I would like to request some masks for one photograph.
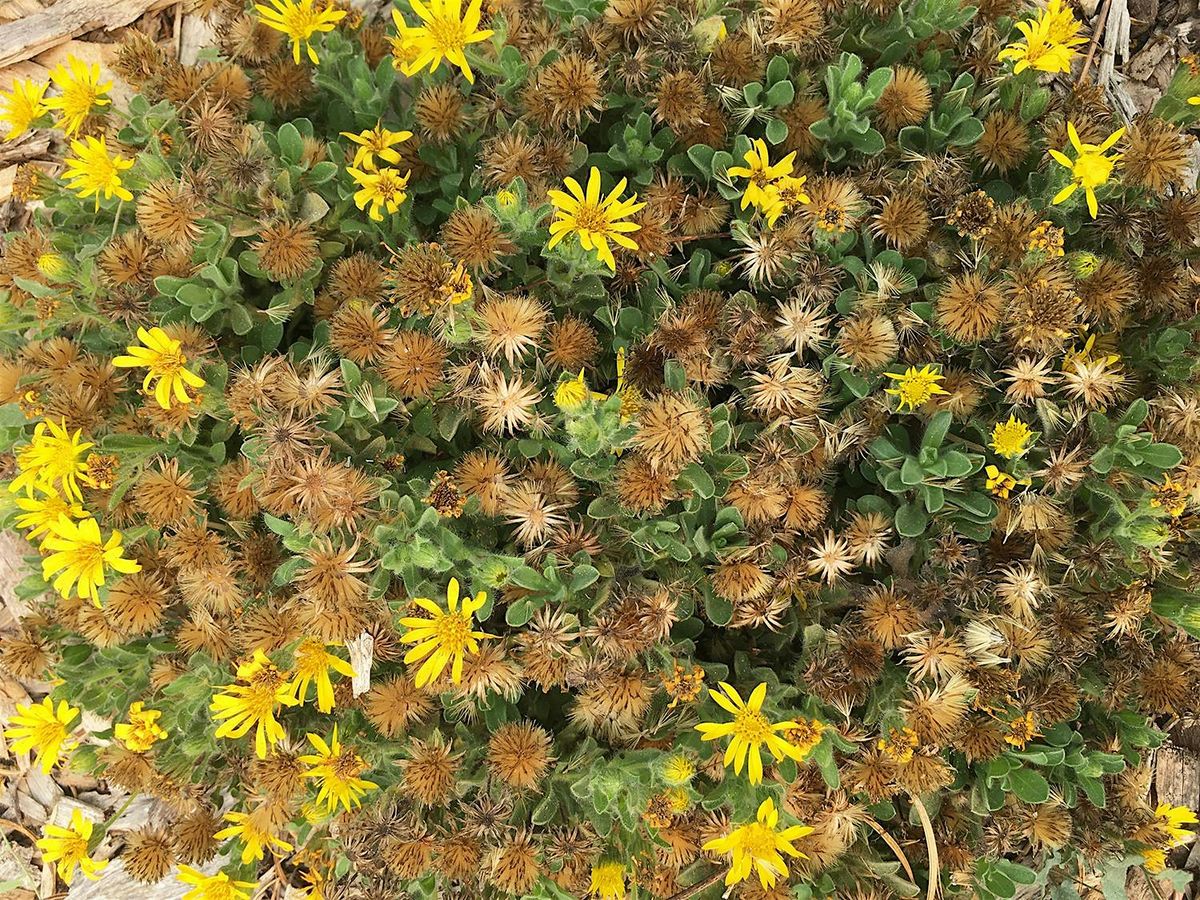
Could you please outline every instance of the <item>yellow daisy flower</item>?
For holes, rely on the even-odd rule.
[[[10,484],[10,492],[26,491],[31,497],[35,488],[44,492],[57,489],[70,501],[82,501],[80,482],[89,483],[86,460],[82,454],[95,444],[81,440],[81,428],[72,434],[67,430],[64,419],[59,422],[48,420],[37,424],[30,443],[17,452],[19,474]]]
[[[314,66],[319,64],[319,58],[310,43],[315,34],[332,31],[337,23],[347,15],[346,10],[339,10],[328,4],[319,9],[315,9],[315,0],[268,0],[270,5],[255,4],[254,8],[260,21],[268,27],[287,35],[291,44],[294,62],[300,65],[302,49],[306,50],[308,58]]]
[[[335,724],[329,743],[317,735],[310,733],[306,736],[317,753],[300,757],[299,761],[309,767],[303,776],[317,779],[321,786],[315,803],[319,806],[324,803],[327,813],[334,813],[340,804],[347,812],[361,804],[361,798],[370,790],[377,788],[377,784],[358,777],[370,767],[352,747],[343,747],[339,741],[338,728]]]
[[[407,197],[406,190],[409,176],[391,168],[383,168],[376,172],[347,168],[348,172],[360,188],[354,195],[355,204],[361,210],[367,210],[369,205],[368,215],[374,221],[380,222],[384,220],[383,209],[390,215],[395,214]]]
[[[408,25],[397,9],[391,10],[397,30],[397,44],[404,49],[404,61],[399,63],[400,70],[410,77],[428,66],[430,72],[436,71],[444,58],[451,65],[458,66],[469,83],[474,83],[474,75],[466,58],[465,49],[467,45],[485,40],[494,33],[489,29],[479,30],[482,0],[472,0],[464,14],[461,0],[409,0],[410,9],[422,20],[422,24],[414,27]]]
[[[796,152],[791,152],[778,162],[773,164],[769,160],[769,150],[765,141],[761,139],[756,139],[749,150],[743,155],[747,166],[727,168],[727,175],[748,178],[748,183],[742,195],[741,208],[745,209],[752,205],[758,209],[765,211],[774,207],[779,199],[776,186],[779,181],[792,173]]]
[[[408,629],[401,639],[404,643],[416,644],[405,654],[404,661],[407,665],[424,659],[416,674],[415,683],[417,687],[422,687],[438,678],[447,665],[451,663],[451,680],[456,684],[461,682],[464,656],[478,652],[478,641],[493,636],[472,629],[474,613],[485,605],[487,597],[486,591],[479,591],[472,600],[468,595],[459,606],[460,586],[457,578],[451,578],[447,588],[447,606],[445,610],[429,598],[415,598],[413,602],[419,607],[429,613],[430,617],[404,617],[399,622]]]
[[[3,105],[3,111],[0,111],[0,122],[7,123],[8,129],[4,139],[12,140],[26,132],[32,123],[49,111],[43,99],[48,86],[46,83],[38,84],[29,79],[16,79],[8,91],[0,93],[0,101]]]
[[[43,496],[37,497],[33,496],[16,498],[15,504],[23,511],[15,520],[17,527],[23,529],[30,529],[26,536],[31,542],[40,535],[49,535],[52,526],[63,516],[73,520],[83,518],[88,515],[81,505],[61,497],[53,487],[45,487],[38,489],[43,492]]]
[[[1087,41],[1077,34],[1081,26],[1069,8],[1064,8],[1060,0],[1050,0],[1049,4],[1031,21],[1016,22],[1016,26],[1023,38],[1008,45],[997,54],[1000,61],[1014,60],[1014,74],[1019,74],[1028,68],[1050,73],[1069,73],[1078,46]]]
[[[911,412],[922,406],[935,395],[943,395],[949,393],[938,384],[945,377],[933,369],[932,365],[925,365],[919,370],[911,365],[904,373],[885,373],[886,377],[896,380],[895,387],[886,389],[885,393],[899,398],[899,408],[902,412],[907,407]]]
[[[75,808],[72,813],[69,827],[64,827],[48,822],[43,827],[43,837],[36,842],[45,863],[55,863],[58,875],[66,885],[71,885],[77,868],[90,880],[96,880],[109,862],[93,860],[89,855],[89,845],[94,829],[94,822],[84,818],[81,809]]]
[[[987,489],[994,495],[1006,500],[1017,483],[1016,479],[1011,475],[1002,471],[994,465],[988,465],[985,469]]]
[[[800,206],[810,203],[810,198],[803,190],[807,180],[806,176],[797,176],[785,175],[767,187],[766,192],[771,199],[763,209],[768,226],[773,227],[781,216],[794,210]]]
[[[1008,459],[1019,457],[1027,451],[1032,432],[1028,425],[1017,419],[1014,415],[1010,415],[1009,421],[1003,423],[997,422],[994,427],[991,438],[991,447],[998,455]]]
[[[554,402],[562,411],[570,411],[577,410],[590,399],[600,401],[606,400],[608,395],[590,390],[586,384],[583,370],[581,370],[576,378],[564,378],[557,387],[554,394]]]
[[[334,708],[335,702],[333,686],[330,674],[331,670],[347,677],[353,677],[355,673],[349,663],[329,652],[324,642],[306,637],[297,648],[294,659],[295,677],[293,683],[296,698],[300,704],[306,703],[309,686],[315,682],[316,686],[316,706],[319,712],[328,713]]]
[[[123,185],[120,173],[133,167],[134,161],[109,152],[105,137],[86,136],[82,141],[76,140],[71,143],[72,156],[65,158],[66,169],[63,176],[69,182],[68,187],[82,198],[95,196],[95,210],[99,209],[101,193],[107,200],[115,196],[127,202],[133,199],[132,193]]]
[[[50,80],[60,93],[44,100],[45,108],[58,111],[57,123],[69,137],[78,134],[84,123],[95,107],[109,105],[112,101],[105,96],[112,89],[112,80],[101,82],[101,71],[98,64],[88,64],[71,55],[65,66],[61,64],[51,71]]]
[[[637,195],[624,199],[619,199],[628,182],[624,177],[607,196],[601,199],[601,173],[594,165],[590,170],[586,192],[574,177],[565,178],[564,185],[569,193],[559,190],[549,190],[548,196],[556,211],[556,217],[549,227],[551,236],[547,249],[552,249],[568,234],[576,234],[584,250],[596,250],[597,257],[615,271],[615,260],[608,241],[631,250],[638,250],[638,245],[626,235],[641,229],[639,224],[623,220],[644,207],[646,203],[637,203]]]
[[[1113,133],[1102,143],[1098,145],[1081,142],[1074,123],[1068,123],[1068,137],[1078,156],[1073,161],[1066,154],[1054,149],[1048,150],[1053,159],[1071,172],[1072,181],[1054,196],[1052,203],[1058,204],[1066,200],[1079,188],[1084,188],[1089,213],[1093,219],[1098,216],[1098,204],[1094,190],[1109,181],[1116,162],[1123,154],[1105,155],[1125,133],[1124,126]]]
[[[1195,811],[1183,806],[1174,806],[1170,803],[1162,802],[1157,805],[1155,812],[1156,819],[1165,829],[1170,837],[1172,847],[1180,846],[1193,840],[1196,836],[1196,832],[1182,826],[1200,823],[1200,819]]]
[[[402,155],[392,147],[411,138],[413,133],[409,131],[394,132],[384,128],[380,122],[374,129],[366,129],[359,133],[341,132],[342,136],[347,138],[357,145],[352,162],[352,167],[368,172],[374,172],[377,168],[376,158],[393,165],[400,161]]]
[[[250,900],[252,891],[257,887],[257,883],[233,880],[223,871],[209,876],[188,865],[180,865],[177,877],[179,881],[192,886],[192,890],[183,895],[182,900]]]
[[[79,715],[79,710],[70,706],[65,700],[60,700],[56,708],[50,697],[46,697],[39,704],[17,705],[15,714],[8,719],[8,727],[4,733],[5,737],[15,739],[9,749],[13,753],[28,753],[36,751],[36,760],[43,772],[48,774],[59,761],[65,751],[73,748],[75,744],[70,738],[70,725]]]
[[[745,880],[756,871],[764,889],[770,890],[781,876],[785,878],[790,874],[782,854],[801,859],[808,858],[793,846],[795,841],[811,833],[814,828],[799,825],[791,826],[782,830],[778,829],[779,814],[769,797],[759,806],[755,821],[736,828],[724,837],[711,840],[704,844],[703,849],[731,855],[731,866],[724,880],[727,887]]]
[[[216,738],[239,739],[255,728],[255,751],[259,759],[266,759],[268,747],[283,742],[286,733],[282,725],[274,716],[278,707],[299,705],[294,695],[294,686],[285,674],[274,665],[261,649],[256,649],[251,659],[240,664],[237,669],[238,683],[227,685],[214,695],[210,706],[214,719],[222,720],[215,733]]]
[[[212,838],[222,841],[237,837],[243,844],[240,860],[243,865],[264,859],[266,850],[286,852],[293,850],[293,845],[275,835],[269,828],[263,825],[260,820],[265,817],[236,811],[225,813],[224,819],[233,824],[215,833]]]
[[[724,723],[702,723],[695,726],[703,741],[710,741],[730,735],[731,739],[724,756],[724,764],[727,768],[732,764],[736,774],[740,774],[745,766],[751,784],[761,783],[763,776],[761,748],[765,745],[777,761],[786,758],[800,760],[806,754],[793,745],[780,733],[801,727],[794,721],[771,722],[761,710],[767,694],[767,683],[760,683],[744,702],[735,688],[724,682],[720,682],[720,691],[710,689],[709,695],[721,708],[733,716],[733,721]]]
[[[153,327],[149,330],[139,327],[137,333],[138,338],[144,346],[132,345],[127,347],[127,354],[113,359],[113,365],[122,368],[147,367],[148,371],[143,381],[142,390],[149,395],[153,389],[153,395],[161,408],[169,409],[176,403],[187,404],[194,401],[187,388],[199,389],[205,386],[205,380],[185,368],[187,358],[181,348],[181,342],[170,338],[161,328]]]
[[[625,866],[619,862],[604,862],[592,866],[590,879],[589,894],[602,900],[622,900],[626,896],[625,873]]]
[[[139,753],[147,751],[156,743],[168,737],[168,732],[156,723],[163,713],[159,710],[145,709],[143,701],[134,701],[128,712],[128,723],[118,723],[114,729],[114,735],[118,741],[131,751]]]
[[[73,589],[77,597],[90,599],[95,606],[100,605],[97,589],[105,584],[107,569],[123,574],[130,574],[142,570],[139,563],[124,557],[121,532],[114,530],[107,540],[103,540],[97,520],[89,516],[76,523],[63,514],[51,527],[41,547],[50,554],[42,561],[43,578],[48,581],[54,576],[53,587],[64,598],[71,597]]]

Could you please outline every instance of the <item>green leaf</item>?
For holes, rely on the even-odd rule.
[[[920,537],[926,530],[929,523],[928,515],[922,507],[917,504],[909,502],[902,505],[896,512],[895,523],[898,533],[905,537]]]
[[[708,499],[714,497],[716,490],[715,485],[709,473],[698,463],[692,463],[685,467],[680,474],[679,479],[689,485],[696,494],[703,499]]]
[[[281,155],[288,162],[294,164],[300,163],[304,155],[304,147],[302,137],[296,127],[290,121],[281,125],[276,135]]]
[[[1043,804],[1049,797],[1050,787],[1046,779],[1039,773],[1027,768],[1022,767],[1013,770],[1008,774],[1009,787],[1018,798],[1027,803],[1034,804]]]

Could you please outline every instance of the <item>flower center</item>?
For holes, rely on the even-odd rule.
[[[827,231],[840,233],[846,230],[847,224],[847,216],[845,210],[835,204],[826,204],[818,210],[817,219],[820,227]]]
[[[776,836],[775,831],[762,823],[756,822],[743,827],[740,831],[739,842],[743,851],[756,859],[763,859],[775,853]]]
[[[186,361],[185,355],[177,347],[176,349],[160,353],[155,361],[153,366],[155,373],[165,376],[171,376],[176,374],[179,370],[183,368]]]
[[[70,552],[72,567],[77,568],[85,573],[103,565],[104,550],[100,544],[85,543],[76,545]]]
[[[744,708],[735,715],[736,734],[747,742],[752,744],[765,742],[771,732],[769,723],[763,713]]]
[[[465,648],[469,637],[470,629],[467,619],[460,615],[452,614],[439,617],[436,628],[439,643],[442,649],[452,654],[460,652]]]
[[[1101,153],[1093,152],[1083,152],[1075,163],[1073,169],[1073,174],[1084,188],[1095,188],[1107,182],[1114,166],[1114,161]]]
[[[589,203],[582,203],[574,214],[576,226],[579,231],[587,231],[599,234],[608,234],[609,222],[604,210],[600,206]]]
[[[462,22],[453,16],[447,15],[433,17],[427,24],[427,28],[434,44],[444,55],[448,52],[464,50],[466,40],[465,29]]]
[[[353,750],[343,750],[330,760],[330,766],[336,778],[347,781],[358,777],[365,767],[363,760]]]
[[[277,670],[270,668],[261,671],[252,676],[245,694],[245,703],[247,711],[256,719],[264,719],[270,717],[273,713],[276,702],[277,691],[283,683],[283,679]]]

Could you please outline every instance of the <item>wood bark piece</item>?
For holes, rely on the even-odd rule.
[[[21,19],[0,26],[0,67],[5,67],[34,57],[68,40],[98,29],[109,31],[128,25],[146,13],[171,6],[177,0],[122,0],[109,4],[97,3],[92,0],[62,0],[52,6]]]

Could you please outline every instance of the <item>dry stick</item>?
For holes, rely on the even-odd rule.
[[[901,864],[911,883],[916,884],[916,877],[906,856],[898,842],[873,818],[867,818],[866,822],[885,842],[893,852]]]
[[[1100,37],[1105,28],[1112,0],[1104,0],[1089,44],[1089,49],[1077,83],[1081,84],[1086,80],[1098,46]]]
[[[938,895],[940,883],[940,864],[936,841],[931,821],[924,805],[916,795],[910,795],[910,800],[917,812],[921,822],[927,844],[927,850],[929,865],[927,900],[934,900]]]
[[[687,887],[668,898],[668,900],[687,900],[701,893],[722,879],[725,873],[724,870],[718,870],[703,881],[693,886]]]
[[[31,831],[24,826],[16,822],[6,819],[0,818],[0,828],[13,830],[23,835],[36,844],[38,838]]]

